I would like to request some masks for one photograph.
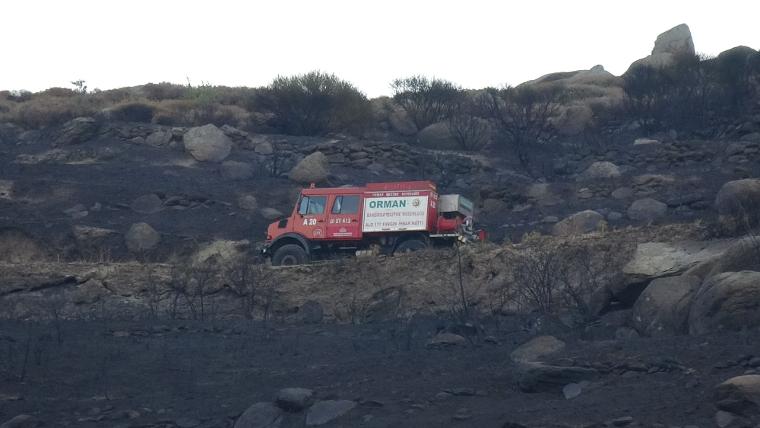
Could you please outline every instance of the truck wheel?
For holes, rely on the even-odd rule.
[[[402,242],[398,245],[394,251],[394,254],[407,253],[409,252],[421,250],[427,247],[427,245],[424,241],[417,239],[409,239]]]
[[[272,265],[277,266],[285,265],[286,266],[304,264],[308,262],[308,256],[305,250],[300,245],[292,244],[288,244],[282,246],[277,249],[272,257]]]

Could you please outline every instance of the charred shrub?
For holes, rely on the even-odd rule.
[[[187,86],[165,82],[158,83],[149,83],[143,86],[143,91],[147,99],[155,101],[160,101],[168,99],[180,99],[186,97]]]
[[[287,77],[278,77],[268,86],[259,90],[254,97],[254,105],[256,110],[270,112],[273,116],[270,123],[273,127],[283,133],[295,135],[323,135],[333,132],[341,132],[345,131],[358,133],[366,129],[372,113],[370,104],[366,96],[350,83],[342,80],[333,74],[313,71],[306,74]]]
[[[114,120],[128,122],[151,122],[155,113],[155,108],[151,105],[138,102],[133,102],[115,106],[110,113],[110,117]]]
[[[394,93],[393,99],[404,109],[411,119],[420,130],[430,125],[451,118],[457,110],[460,102],[464,97],[464,92],[461,87],[449,81],[436,78],[428,78],[424,76],[418,75],[405,78],[400,78],[393,81],[391,85]]]

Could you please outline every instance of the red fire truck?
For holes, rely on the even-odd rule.
[[[473,203],[460,195],[438,195],[435,184],[429,181],[411,181],[409,182],[372,183],[362,187],[317,188],[313,185],[303,190],[290,216],[279,220],[269,225],[263,254],[270,257],[273,265],[290,265],[307,263],[311,260],[326,259],[342,253],[378,252],[388,254],[418,250],[433,245],[442,245],[484,239],[484,233],[473,231]]]

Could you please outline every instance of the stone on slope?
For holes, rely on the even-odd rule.
[[[459,144],[451,131],[449,124],[446,122],[439,122],[430,125],[421,130],[417,135],[417,142],[419,146],[431,149],[454,150],[459,149]]]
[[[705,280],[695,295],[692,302],[689,317],[689,330],[691,334],[697,335],[724,330],[731,330],[754,329],[760,327],[760,272],[752,271],[742,271],[738,272],[727,272],[716,275]]]
[[[303,184],[314,183],[318,183],[326,181],[329,175],[329,162],[324,153],[317,151],[303,158],[298,164],[293,167],[289,173],[289,178],[294,181]]]
[[[510,354],[512,361],[517,362],[537,362],[544,358],[562,351],[565,347],[565,342],[562,341],[553,336],[539,336],[532,339],[519,347]]]
[[[760,179],[743,179],[728,182],[723,185],[716,196],[715,207],[719,214],[719,221],[721,225],[726,231],[734,233],[739,232],[747,232],[747,229],[756,226],[760,223]]]
[[[760,375],[742,375],[730,379],[716,386],[715,395],[716,405],[719,409],[743,415],[756,414],[760,414]]]
[[[278,407],[286,411],[293,412],[298,412],[308,407],[311,403],[313,395],[313,391],[309,389],[293,387],[295,388],[282,388],[277,394],[275,401]]]
[[[600,230],[607,225],[603,216],[597,212],[592,210],[585,210],[572,215],[555,224],[552,230],[552,234],[556,236],[565,236],[580,235]]]
[[[241,415],[234,424],[234,428],[279,428],[283,419],[283,414],[282,410],[273,404],[268,402],[260,402],[252,405],[247,409]]]
[[[130,205],[130,208],[134,211],[138,213],[145,214],[150,214],[155,213],[160,211],[164,208],[162,200],[155,194],[148,194],[137,197]]]
[[[142,222],[140,223],[133,224],[125,235],[125,241],[126,245],[130,251],[135,252],[147,251],[155,247],[160,242],[160,234],[147,223]]]
[[[233,161],[225,161],[220,165],[220,170],[222,177],[228,180],[245,180],[250,179],[253,175],[253,168],[251,164],[245,162]]]
[[[54,144],[58,146],[77,144],[88,141],[96,135],[99,128],[97,121],[91,117],[79,117],[66,122],[54,137]]]
[[[311,406],[308,411],[306,417],[306,426],[318,426],[326,424],[344,415],[357,406],[357,403],[349,400],[326,400],[324,401],[320,401]]]
[[[580,175],[579,179],[585,180],[604,179],[611,179],[620,177],[621,173],[619,167],[613,163],[608,161],[598,161],[593,163]]]
[[[521,363],[518,372],[518,382],[520,389],[524,392],[558,392],[562,390],[564,386],[570,383],[577,383],[586,380],[593,380],[599,374],[595,369],[573,366],[558,366],[532,362],[530,363]]]
[[[633,326],[640,334],[648,336],[657,336],[686,334],[688,330],[688,321],[691,299],[693,294],[701,284],[701,279],[695,276],[684,275],[680,276],[659,278],[652,281],[641,294],[634,304],[632,318]]]
[[[233,144],[227,135],[213,124],[209,124],[203,126],[190,128],[183,136],[184,146],[186,150],[198,161],[220,162],[226,158],[230,153]]]
[[[627,210],[627,214],[630,219],[650,223],[663,217],[667,214],[667,204],[651,198],[645,198],[634,201]]]

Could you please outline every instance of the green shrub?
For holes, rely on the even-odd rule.
[[[342,80],[333,74],[314,71],[306,74],[287,77],[278,77],[268,86],[256,92],[253,109],[267,111],[273,115],[270,124],[280,132],[296,135],[322,135],[332,132],[361,132],[366,128],[372,116],[371,106],[367,97],[350,83]]]

